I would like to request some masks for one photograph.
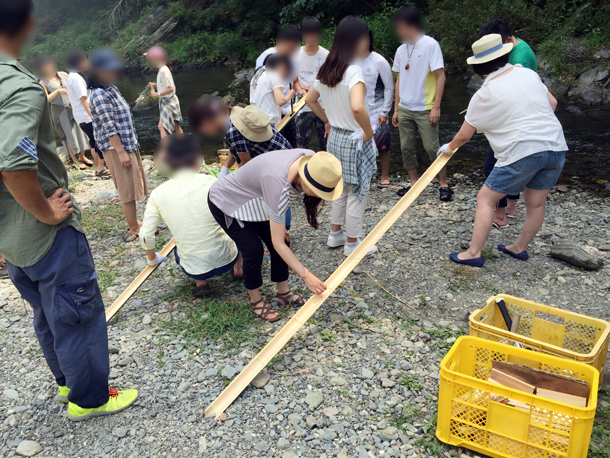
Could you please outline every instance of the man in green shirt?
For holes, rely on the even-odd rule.
[[[1,0],[0,5],[0,125],[4,128],[0,140],[0,251],[7,261],[9,276],[22,296],[33,308],[35,330],[48,365],[58,384],[58,401],[68,403],[68,419],[77,420],[115,413],[131,405],[137,397],[137,390],[116,391],[108,388],[109,363],[104,304],[99,289],[92,255],[82,227],[79,208],[68,193],[68,176],[57,152],[46,95],[36,78],[16,60],[34,28],[33,0]]]
[[[531,47],[524,41],[514,36],[507,21],[501,18],[494,18],[485,23],[479,30],[479,37],[491,34],[500,34],[504,43],[513,43],[513,48],[509,54],[509,63],[513,65],[517,65],[537,71],[537,59]],[[499,201],[497,205],[493,223],[494,227],[501,229],[509,226],[507,218],[516,218],[517,214],[516,202],[519,198],[519,195],[508,195]],[[487,177],[495,165],[496,161],[493,150],[489,148],[484,167],[484,172]]]

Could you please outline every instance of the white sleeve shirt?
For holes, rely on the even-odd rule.
[[[75,72],[70,72],[67,81],[67,88],[68,96],[72,109],[73,114],[75,121],[79,124],[92,122],[91,118],[86,111],[81,102],[81,97],[89,97],[87,86],[85,81],[81,75]]]
[[[389,64],[385,58],[376,52],[372,52],[360,65],[364,72],[365,81],[366,81],[371,124],[377,124],[380,115],[387,117],[392,106],[394,94],[394,81],[391,68]]]

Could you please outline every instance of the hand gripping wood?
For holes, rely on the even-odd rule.
[[[133,295],[156,268],[156,267],[147,266],[115,301],[106,311],[106,321],[108,322]],[[285,116],[275,128],[280,132],[285,126],[305,105],[305,101],[303,97],[294,107],[292,112]],[[168,257],[175,247],[174,242],[172,238],[159,254],[161,254]],[[212,176],[217,177],[217,175],[205,165]]]
[[[314,313],[345,279],[381,238],[424,190],[432,180],[449,161],[451,154],[442,153],[401,200],[395,205],[352,253],[326,281],[327,290],[322,294],[312,296],[277,334],[220,395],[205,411],[206,416],[214,415],[218,416],[225,411],[261,370],[263,370],[272,359],[307,321]]]

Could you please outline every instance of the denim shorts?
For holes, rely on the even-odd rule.
[[[180,266],[185,275],[192,279],[202,281],[218,275],[221,275],[231,270],[236,263],[239,258],[239,254],[233,261],[226,265],[214,269],[206,273],[200,274],[191,274],[186,271],[184,267]],[[180,265],[180,260],[177,248],[174,253],[177,265]]]
[[[556,184],[564,166],[565,162],[565,152],[544,151],[530,155],[504,167],[494,167],[486,180],[485,185],[492,190],[505,195],[516,195],[526,187],[535,190],[545,190],[553,188]]]

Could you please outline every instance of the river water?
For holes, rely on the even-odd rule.
[[[598,186],[610,178],[608,171],[608,146],[610,142],[610,107],[579,107],[581,115],[568,110],[560,105],[557,115],[563,126],[570,150],[567,156],[566,166],[560,180],[563,183],[579,181],[583,184]],[[207,68],[207,69],[176,71],[174,77],[184,119],[184,130],[188,131],[186,116],[188,108],[199,96],[217,91],[223,96],[229,92],[228,86],[233,81],[233,72],[220,68]],[[450,141],[463,122],[464,116],[461,112],[467,108],[471,94],[467,89],[467,79],[462,76],[449,75],[442,106],[442,114],[440,128],[440,144]],[[488,145],[483,135],[476,135],[471,141],[457,153],[448,166],[450,176],[456,173],[469,174],[482,168]],[[135,118],[139,138],[144,152],[151,152],[159,140],[158,125],[158,110],[154,109],[143,113],[136,113]],[[118,86],[127,100],[132,105],[148,82],[156,79],[155,75],[138,75],[127,75]],[[392,128],[392,167],[394,172],[403,174],[398,133],[396,129]],[[209,163],[217,162],[216,152],[223,144],[203,144],[205,159]],[[422,147],[420,158],[421,170],[430,163]]]

